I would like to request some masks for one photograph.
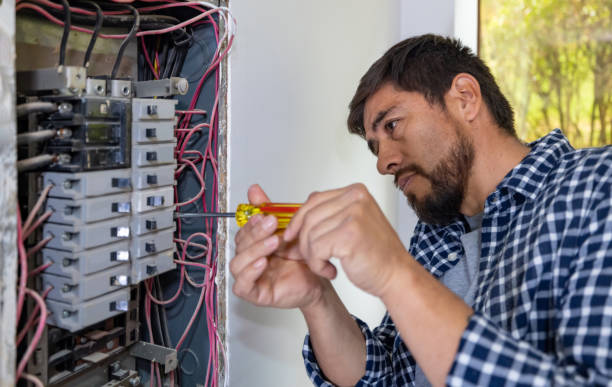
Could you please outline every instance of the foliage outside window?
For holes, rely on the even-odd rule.
[[[480,0],[480,19],[479,54],[490,67],[502,90],[514,108],[517,134],[526,141],[532,141],[544,135],[554,128],[561,128],[575,147],[588,147],[612,144],[612,0]]]

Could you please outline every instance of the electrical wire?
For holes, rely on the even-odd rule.
[[[96,15],[96,20],[93,32],[85,54],[83,62],[83,67],[88,68],[90,63],[90,58],[98,36],[99,35],[104,22],[104,15],[101,7],[96,3],[92,1],[85,1],[85,3],[89,5],[95,9]]]
[[[119,48],[117,55],[116,60],[113,66],[111,74],[111,78],[114,79],[116,76],[125,50],[130,41],[135,37],[140,27],[140,15],[138,11],[135,7],[126,4],[125,6],[133,13],[134,17],[134,23],[129,33],[126,37],[122,42]]]
[[[68,39],[70,33],[71,27],[71,15],[70,6],[67,0],[60,0],[63,6],[64,12],[64,27],[62,36],[61,40],[59,56],[59,66],[63,66],[65,63],[66,51]]]
[[[25,292],[34,299],[40,308],[40,315],[41,317],[38,322],[38,326],[32,339],[18,365],[16,375],[16,380],[18,380],[21,376],[29,359],[32,355],[42,336],[45,326],[47,318],[47,308],[45,303],[43,299],[39,294],[32,290],[26,288]]]

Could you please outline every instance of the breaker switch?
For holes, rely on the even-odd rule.
[[[147,184],[152,185],[157,185],[158,183],[158,176],[156,175],[147,175],[146,179],[147,183]]]
[[[147,206],[153,207],[160,206],[164,204],[164,197],[162,196],[151,196],[147,197]]]
[[[146,152],[146,160],[149,161],[157,161],[157,152],[153,151],[149,152]]]
[[[130,235],[130,231],[129,227],[112,227],[110,230],[111,237],[128,238]]]
[[[146,265],[146,271],[147,275],[152,275],[156,273],[157,271],[157,266],[155,265]]]
[[[130,179],[128,178],[112,178],[111,185],[115,188],[126,188],[130,187]]]
[[[111,204],[111,210],[112,212],[125,213],[129,213],[131,209],[131,203],[129,202],[116,202]]]
[[[156,230],[157,228],[157,222],[154,220],[146,220],[146,229],[149,230]]]
[[[129,261],[129,251],[114,251],[110,253],[110,260],[113,261],[118,261],[122,262]]]
[[[147,242],[146,244],[145,242],[145,251],[148,253],[153,253],[156,251],[156,247],[155,243],[151,242]]]
[[[158,109],[157,105],[148,105],[147,108],[147,114],[150,115],[157,115],[158,113]]]
[[[145,136],[148,138],[152,138],[157,137],[156,133],[156,129],[154,128],[146,128],[145,132]]]

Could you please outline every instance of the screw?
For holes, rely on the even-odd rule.
[[[110,367],[112,372],[116,372],[120,370],[120,364],[119,362],[115,362],[110,365]]]
[[[72,313],[71,311],[67,310],[63,310],[62,314],[63,318],[69,318]]]
[[[96,88],[96,90],[97,94],[102,95],[104,94],[104,87],[102,85],[98,85]]]
[[[130,87],[126,86],[125,85],[122,89],[122,94],[125,96],[129,96],[130,94]]]
[[[72,182],[69,180],[65,180],[63,185],[65,189],[71,189],[72,187]]]
[[[130,379],[129,378],[129,382],[130,386],[139,386],[141,382],[141,380],[139,376],[136,376]]]

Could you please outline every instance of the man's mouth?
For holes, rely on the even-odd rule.
[[[416,176],[416,173],[412,172],[405,174],[398,179],[397,182],[397,187],[405,194],[407,194],[407,189],[409,188],[410,184],[415,176]]]

